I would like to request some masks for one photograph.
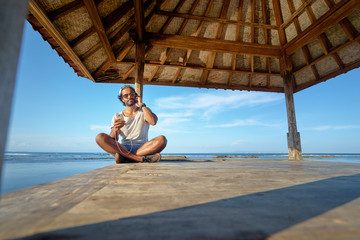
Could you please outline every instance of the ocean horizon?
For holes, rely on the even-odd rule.
[[[103,152],[86,153],[76,152],[5,152],[2,174],[1,189],[1,193],[6,193],[70,176],[104,167],[115,163],[113,157],[107,153]],[[180,156],[184,161],[200,159],[234,159],[238,158],[243,159],[255,159],[259,160],[274,159],[288,159],[288,153],[260,153],[252,152],[250,153],[163,153],[164,156]],[[303,153],[304,160],[319,161],[326,161],[348,163],[360,163],[360,153]],[[174,161],[173,159],[165,159],[161,162],[169,162]],[[182,163],[178,159],[177,162]]]

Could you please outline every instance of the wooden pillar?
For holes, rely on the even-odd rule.
[[[144,8],[144,4],[143,0],[133,0],[134,4],[135,13],[136,31],[136,36],[135,40],[136,44],[135,69],[135,90],[139,96],[143,96],[143,75],[144,71],[145,53],[145,48],[144,37],[145,29]]]
[[[0,0],[0,71],[1,75],[0,82],[0,112],[1,110],[0,119],[0,180],[1,178],[2,166],[3,162],[10,114],[16,75],[19,54],[25,18],[27,12],[28,2],[27,0]]]
[[[144,63],[145,47],[143,41],[142,43],[140,42],[141,43],[136,43],[136,48],[135,67],[135,89],[136,93],[140,96],[143,96],[143,79],[144,67]]]
[[[287,112],[288,126],[288,130],[287,137],[288,145],[289,159],[292,160],[302,160],[302,154],[301,145],[300,134],[297,130],[297,128],[295,110],[293,94],[293,74],[291,71],[287,71],[283,74],[282,75],[284,83],[284,88],[286,104]]]

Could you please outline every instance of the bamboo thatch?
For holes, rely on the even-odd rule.
[[[79,75],[96,82],[133,83],[135,76],[135,64],[142,53],[145,57],[144,84],[258,91],[283,92],[282,74],[292,73],[294,77],[293,87],[296,92],[334,77],[360,66],[360,0],[162,0],[147,0],[143,2],[135,0],[30,0],[28,21],[73,69]],[[136,52],[136,45],[139,41],[145,43],[144,51]],[[136,1],[143,5],[143,9],[133,6]]]

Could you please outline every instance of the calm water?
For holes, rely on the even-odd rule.
[[[113,157],[106,153],[5,153],[5,162],[3,167],[1,193],[11,192],[23,188],[55,180],[76,174],[85,172],[114,164]],[[288,154],[280,153],[238,153],[234,154],[228,153],[213,153],[209,154],[197,153],[178,153],[174,154],[163,154],[166,155],[176,155],[185,156],[190,159],[211,159],[215,156],[227,156],[245,158],[251,156],[257,156],[257,159],[286,159]],[[303,153],[307,156],[306,160],[342,162],[355,163],[360,163],[360,154],[329,154],[325,153],[313,154],[309,154]]]

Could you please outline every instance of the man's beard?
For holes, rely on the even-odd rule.
[[[126,101],[125,100],[125,105],[127,106],[131,106],[130,107],[134,105],[135,105],[135,100],[134,99],[130,99]]]

